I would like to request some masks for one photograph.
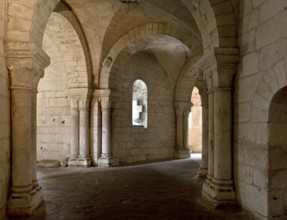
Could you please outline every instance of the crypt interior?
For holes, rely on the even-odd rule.
[[[86,189],[96,208],[108,202],[104,198],[111,194],[100,192],[91,197],[99,185],[111,178],[117,179],[105,191],[115,192],[119,184],[126,186],[141,184],[151,187],[151,191],[137,191],[132,187],[128,192],[138,196],[138,200],[120,200],[124,204],[132,205],[146,195],[146,200],[162,206],[161,202],[148,197],[154,186],[146,180],[159,177],[145,171],[153,169],[165,175],[166,181],[172,181],[165,187],[185,187],[186,191],[193,190],[190,194],[175,190],[164,191],[164,197],[174,193],[193,204],[192,195],[196,195],[196,204],[205,204],[209,212],[217,216],[216,209],[227,219],[236,219],[232,211],[248,213],[252,219],[287,219],[287,104],[287,13],[287,1],[282,0],[63,0],[0,0],[0,198],[0,219],[11,219],[21,217],[32,218],[45,203],[61,206],[59,198],[64,197],[65,187],[69,190],[75,179],[58,183],[54,182],[55,176],[66,177],[77,174],[79,179],[90,178],[78,196],[83,196]],[[201,208],[202,216],[189,208],[177,207],[181,214],[171,217],[176,211],[167,196],[170,219],[210,219]],[[51,217],[47,210],[47,219],[72,219],[65,217],[65,214]],[[154,213],[143,219],[169,219]],[[122,217],[113,214],[114,219],[129,219],[123,215],[123,209],[118,211]],[[92,214],[86,217],[84,211],[80,219],[93,219]],[[175,181],[183,178],[189,181],[177,185]],[[165,182],[159,179],[153,179],[153,184]],[[194,159],[192,154],[200,154],[200,158]],[[130,219],[141,218],[135,214]],[[110,215],[101,219],[113,219]],[[42,215],[34,218],[46,219]],[[103,199],[95,199],[100,194]],[[122,174],[116,173],[122,168]],[[94,210],[101,213],[100,208]]]

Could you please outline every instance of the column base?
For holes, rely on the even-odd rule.
[[[118,166],[119,164],[119,162],[118,157],[112,156],[101,156],[98,160],[98,167],[111,167]]]
[[[213,178],[212,182],[208,177],[203,184],[203,189],[202,194],[203,198],[210,202],[211,204],[215,206],[216,209],[222,209],[226,208],[237,207],[236,198],[234,189],[232,185],[232,181],[224,181],[214,180]]]
[[[43,193],[41,187],[37,187],[37,189],[33,189],[30,193],[13,193],[7,203],[7,215],[9,216],[22,217],[26,217],[31,216],[33,212],[43,201]]]
[[[175,158],[178,159],[185,159],[190,158],[190,153],[189,149],[180,149],[182,150],[177,150],[175,153]]]
[[[198,176],[201,178],[206,178],[207,177],[208,169],[206,167],[200,166],[199,170],[198,171]]]
[[[89,158],[70,158],[68,161],[68,166],[71,167],[69,166],[85,167],[90,167],[91,165],[91,159]]]

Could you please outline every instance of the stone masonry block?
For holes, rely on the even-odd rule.
[[[258,72],[259,71],[258,54],[256,53],[252,53],[243,57],[242,63],[243,67],[243,76],[247,76]]]
[[[265,3],[260,6],[260,19],[261,23],[262,23],[277,16],[282,12],[284,11],[287,6],[287,2],[284,0],[276,0],[276,4],[275,5],[273,1],[265,1]]]
[[[250,120],[251,118],[251,102],[247,102],[249,103],[239,103],[236,111],[237,113],[235,117],[236,117],[236,121],[237,120],[240,122],[246,122]]]
[[[267,84],[266,84],[264,80],[260,80],[257,86],[256,94],[268,101],[271,100],[274,94]]]
[[[260,53],[259,54],[259,62],[260,70],[263,71],[270,69],[272,67],[286,56],[286,52],[285,48],[287,47],[287,42],[285,39],[281,39],[261,49]]]
[[[261,48],[270,44],[271,43],[276,41],[279,40],[282,35],[282,25],[281,20],[283,19],[282,15],[269,20],[265,23],[260,25],[257,31],[256,36],[256,46],[257,48]]]
[[[280,88],[282,88],[287,85],[286,73],[285,70],[286,72],[285,61],[283,60],[279,62],[274,66],[274,69],[275,75],[279,84]]]

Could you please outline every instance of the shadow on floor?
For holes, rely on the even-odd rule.
[[[201,188],[203,180],[197,178],[197,171],[199,167],[199,159],[186,159],[180,160],[112,168],[43,168],[38,171],[39,182],[43,189],[45,202],[30,218],[23,218],[26,220],[113,220],[158,220],[162,219],[167,220],[183,220],[187,219],[191,220],[242,219],[247,220],[252,218],[246,213],[238,211],[230,211],[226,212],[215,210],[203,202],[201,198]],[[16,218],[8,218],[11,220],[16,220]]]

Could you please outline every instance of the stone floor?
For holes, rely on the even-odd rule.
[[[236,219],[245,220],[254,219],[246,213],[241,211],[229,210],[224,211],[214,210],[201,200],[201,190],[202,180],[197,178],[197,170],[199,166],[199,159],[193,159],[177,160],[166,162],[161,162],[146,164],[112,168],[41,168],[38,172],[39,181],[44,191],[44,195],[45,203],[35,212],[34,216],[24,219],[29,220],[98,220],[130,220],[134,219],[155,220],[159,219],[170,220],[183,219],[196,220],[220,220],[224,219],[229,220]],[[11,220],[17,218],[8,218]]]

